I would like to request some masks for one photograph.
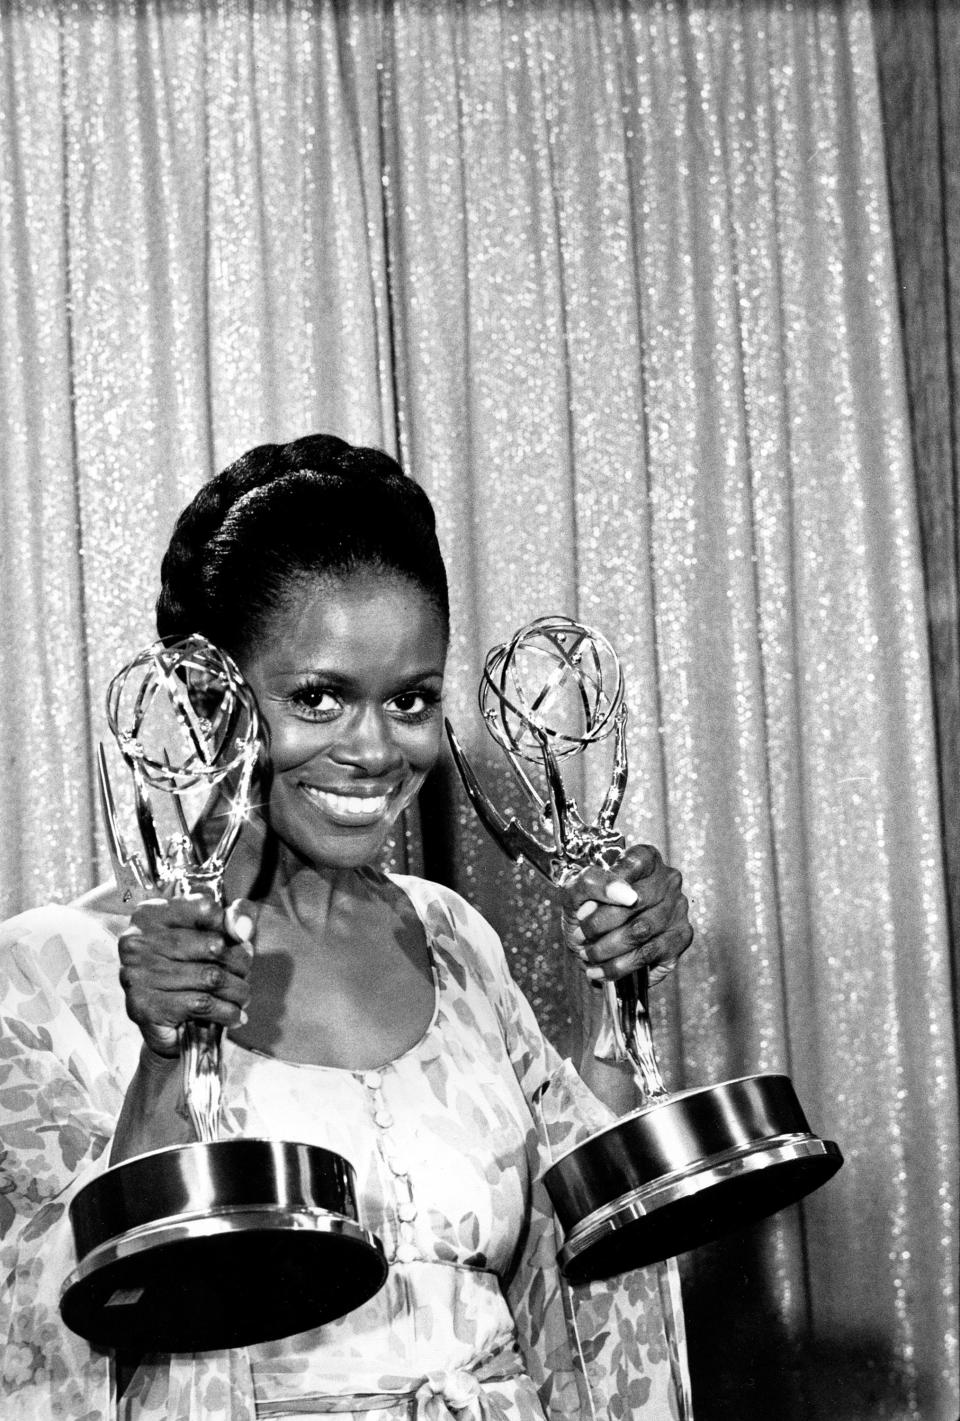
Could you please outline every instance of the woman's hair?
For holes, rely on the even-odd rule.
[[[334,436],[315,434],[284,444],[265,444],[252,449],[205,484],[179,516],[161,566],[161,590],[157,604],[158,635],[175,639],[198,631],[236,656],[249,651],[264,634],[269,621],[305,583],[324,576],[340,577],[361,571],[388,572],[411,580],[432,600],[447,630],[449,617],[446,574],[436,535],[434,513],[427,495],[388,455],[376,449],[356,447]]]

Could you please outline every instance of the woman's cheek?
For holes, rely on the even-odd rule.
[[[306,764],[326,748],[327,739],[318,734],[318,727],[298,721],[292,718],[279,717],[269,723],[269,754],[274,771],[282,773]]]

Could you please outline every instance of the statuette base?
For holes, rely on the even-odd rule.
[[[567,1152],[546,1173],[545,1182],[566,1235],[559,1262],[571,1283],[594,1281],[673,1257],[778,1212],[823,1185],[843,1164],[839,1147],[812,1134],[787,1076],[769,1074],[753,1076],[679,1093],[632,1112]]]
[[[357,1221],[352,1171],[342,1158],[317,1146],[252,1139],[233,1139],[154,1151],[113,1167],[78,1193],[70,1208],[80,1262],[65,1282],[59,1306],[66,1325],[98,1347],[151,1352],[205,1351],[246,1345],[292,1335],[343,1316],[374,1296],[386,1279],[387,1266],[381,1244]]]

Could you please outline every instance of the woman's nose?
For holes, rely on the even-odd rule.
[[[366,707],[352,715],[342,727],[342,733],[333,749],[334,757],[342,762],[358,766],[371,776],[380,775],[397,766],[402,758],[393,736],[390,721],[381,709],[376,707]]]

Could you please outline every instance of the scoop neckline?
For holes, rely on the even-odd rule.
[[[400,1054],[380,1064],[358,1068],[297,1061],[237,1042],[227,1032],[225,1039],[231,1048],[262,1060],[300,1070],[328,1072],[360,1078],[374,1072],[381,1072],[399,1065],[422,1048],[437,1024],[440,1012],[441,990],[440,960],[435,950],[433,935],[415,898],[401,879],[410,876],[387,873],[387,877],[404,893],[423,929],[434,993],[433,1009],[429,1020],[420,1037]]]

